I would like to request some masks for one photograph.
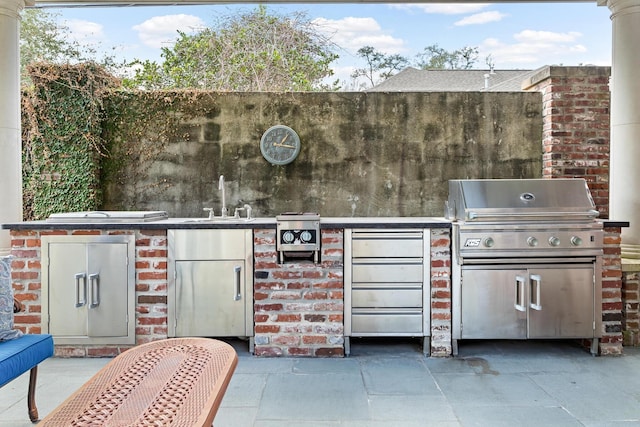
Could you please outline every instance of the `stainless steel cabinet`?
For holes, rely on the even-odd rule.
[[[573,338],[585,338],[594,336],[595,321],[594,266],[590,264],[556,264],[520,266],[466,266],[462,268],[461,306],[461,338],[477,339]]]
[[[168,269],[169,279],[168,294],[169,336],[253,337],[253,291],[252,282],[253,259],[252,230],[236,229],[200,229],[196,230],[168,230],[169,264]]]
[[[57,344],[135,344],[134,278],[135,272],[134,260],[135,250],[135,238],[131,235],[120,235],[116,236],[42,236],[42,265],[43,331],[53,334]]]
[[[430,336],[429,283],[429,230],[417,229],[376,229],[352,230],[346,229],[345,235],[345,352],[349,354],[349,337],[378,336],[415,336],[426,337]],[[428,339],[425,339],[425,352],[428,352]]]

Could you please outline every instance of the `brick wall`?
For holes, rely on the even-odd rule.
[[[623,344],[626,346],[640,346],[640,264],[634,263],[635,264],[623,265],[622,288],[622,322]]]
[[[610,67],[559,67],[553,66],[544,68],[525,83],[524,87],[528,90],[541,92],[543,96],[543,141],[543,167],[542,176],[548,178],[586,178],[601,218],[609,218],[609,163],[610,123],[609,111],[610,101],[609,81]]]
[[[168,243],[166,230],[138,230],[136,234],[136,337],[136,343],[140,344],[160,339],[167,338],[167,292],[168,284],[167,269]]]
[[[604,231],[604,248],[602,280],[602,321],[603,333],[600,343],[600,353],[603,355],[613,355],[622,354],[623,350],[622,317],[622,274],[620,245],[621,235],[621,227],[606,227]]]
[[[319,264],[308,262],[295,262],[279,264],[276,250],[275,229],[255,229],[254,234],[255,274],[254,285],[255,355],[263,356],[344,356],[344,329],[343,234],[342,230],[321,230],[322,244]]]
[[[11,239],[12,253],[14,257],[12,261],[12,283],[15,297],[22,302],[25,308],[23,312],[17,313],[14,318],[15,327],[26,333],[32,333],[37,334],[42,332],[41,323],[41,316],[42,304],[40,296],[41,292],[40,236],[38,232],[25,230],[11,230]]]
[[[49,230],[43,231],[21,230],[11,230],[12,256],[12,278],[15,295],[25,306],[25,311],[15,315],[15,327],[27,333],[42,333],[41,266],[41,236],[50,235],[111,235],[135,233],[136,241],[136,299],[135,330],[137,344],[167,337],[167,239],[165,230],[134,231],[126,230]],[[89,345],[85,346],[57,345],[55,351],[56,356],[71,357],[99,357],[116,355],[130,346],[108,345]]]
[[[431,261],[430,265],[431,269],[431,356],[450,356],[452,353],[451,338],[452,340],[451,317],[451,248],[450,229],[431,229]]]

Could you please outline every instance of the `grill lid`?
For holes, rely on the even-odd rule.
[[[449,220],[470,221],[530,221],[534,220],[545,221],[592,221],[599,215],[592,198],[585,179],[521,179],[517,180],[505,179],[449,180],[449,196],[445,209],[445,215]]]

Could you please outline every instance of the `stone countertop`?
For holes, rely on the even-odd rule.
[[[254,218],[250,220],[230,218],[226,219],[217,218],[209,221],[205,218],[173,218],[151,221],[133,221],[129,220],[111,221],[91,221],[83,220],[61,221],[62,220],[52,221],[43,220],[2,224],[0,228],[17,230],[70,229],[148,229],[237,229],[276,228],[276,218],[271,216],[266,218]],[[320,227],[324,229],[335,228],[378,228],[382,229],[399,228],[451,228],[451,221],[441,217],[320,217]]]
[[[226,219],[217,218],[209,221],[205,218],[173,218],[151,221],[133,221],[129,220],[113,221],[85,221],[81,220],[65,221],[52,221],[42,220],[1,224],[0,229],[29,230],[76,229],[106,229],[110,230],[137,229],[235,229],[276,228],[276,217],[266,217],[262,218],[254,218],[250,220],[230,218]],[[381,229],[404,228],[450,228],[453,222],[443,217],[320,217],[320,227],[324,229],[335,228],[374,228]],[[601,220],[605,227],[629,227],[629,221]]]

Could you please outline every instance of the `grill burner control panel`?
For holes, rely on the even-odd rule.
[[[511,231],[489,230],[460,230],[460,251],[470,250],[477,251],[491,251],[518,250],[522,251],[535,250],[545,250],[552,251],[560,249],[569,249],[573,250],[586,249],[598,249],[603,247],[603,234],[601,229],[582,229],[574,230],[550,229],[548,230],[531,230]]]
[[[317,263],[320,246],[320,218],[319,214],[311,213],[285,213],[276,217],[277,225],[276,223],[277,248],[281,263],[284,262],[285,257],[298,259],[312,257]]]

